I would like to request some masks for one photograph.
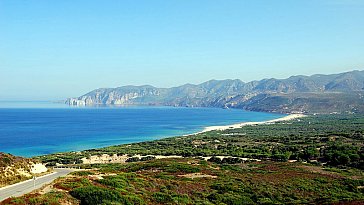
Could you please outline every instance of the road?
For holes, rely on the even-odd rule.
[[[0,188],[0,202],[10,197],[19,196],[29,193],[34,190],[40,188],[44,185],[50,183],[57,178],[60,177],[64,176],[73,171],[74,170],[66,169],[54,169],[55,172],[52,173],[44,176],[39,177],[34,180],[33,179],[22,182],[12,185],[6,187]]]

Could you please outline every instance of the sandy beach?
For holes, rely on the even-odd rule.
[[[282,117],[277,119],[265,121],[259,122],[246,122],[229,125],[221,126],[211,126],[207,127],[202,131],[195,134],[197,134],[215,130],[223,130],[240,128],[244,126],[251,125],[269,124],[272,123],[284,121],[287,121],[299,118],[305,117],[305,115],[301,114],[290,114],[290,115]]]

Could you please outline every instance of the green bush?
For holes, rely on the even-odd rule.
[[[95,205],[106,204],[110,204],[118,202],[120,204],[128,204],[132,205],[132,202],[129,201],[127,197],[123,196],[119,193],[116,191],[94,186],[87,186],[85,187],[77,188],[71,191],[70,194],[74,197],[80,200],[81,200],[81,205]]]
[[[91,185],[91,182],[87,179],[83,178],[79,180],[77,178],[76,181],[71,181],[61,182],[58,184],[56,185],[60,185],[59,186],[68,190],[81,187],[87,186]]]
[[[188,164],[176,163],[172,163],[163,169],[167,172],[173,173],[178,172],[193,173],[200,172],[200,168]]]
[[[106,177],[103,179],[98,180],[98,182],[107,186],[110,186],[116,188],[124,188],[128,186],[128,179],[123,176],[119,175],[115,176],[110,176]]]
[[[78,171],[71,173],[76,176],[86,176],[94,174],[93,173],[89,171]]]
[[[127,201],[134,205],[141,205],[145,204],[143,200],[135,195],[127,195],[124,197],[128,200]]]
[[[158,202],[163,203],[168,203],[173,202],[173,199],[171,195],[169,194],[164,193],[160,192],[157,192],[152,195],[154,199]]]

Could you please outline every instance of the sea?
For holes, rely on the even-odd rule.
[[[195,133],[201,131],[207,126],[226,125],[243,122],[272,120],[286,115],[280,114],[258,112],[254,112],[237,109],[203,108],[139,106],[129,106],[109,107],[105,106],[97,107],[73,107],[59,103],[45,101],[39,102],[27,101],[29,102],[15,102],[5,101],[0,103],[0,152],[4,152],[19,156],[30,157],[60,152],[73,151],[78,151],[95,148],[99,148],[114,145],[131,143],[161,139],[167,137],[178,136]]]

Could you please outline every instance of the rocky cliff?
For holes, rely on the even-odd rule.
[[[293,112],[313,113],[314,112],[364,112],[364,102],[363,98],[364,88],[364,71],[353,71],[338,74],[326,75],[298,76],[293,76],[286,79],[265,79],[258,81],[254,81],[245,83],[240,80],[211,80],[197,85],[191,84],[186,84],[181,86],[169,88],[157,88],[149,85],[141,86],[126,86],[115,88],[101,88],[90,92],[77,98],[70,98],[66,100],[67,104],[75,106],[116,105],[162,105],[171,106],[240,108],[251,110],[288,113]]]

